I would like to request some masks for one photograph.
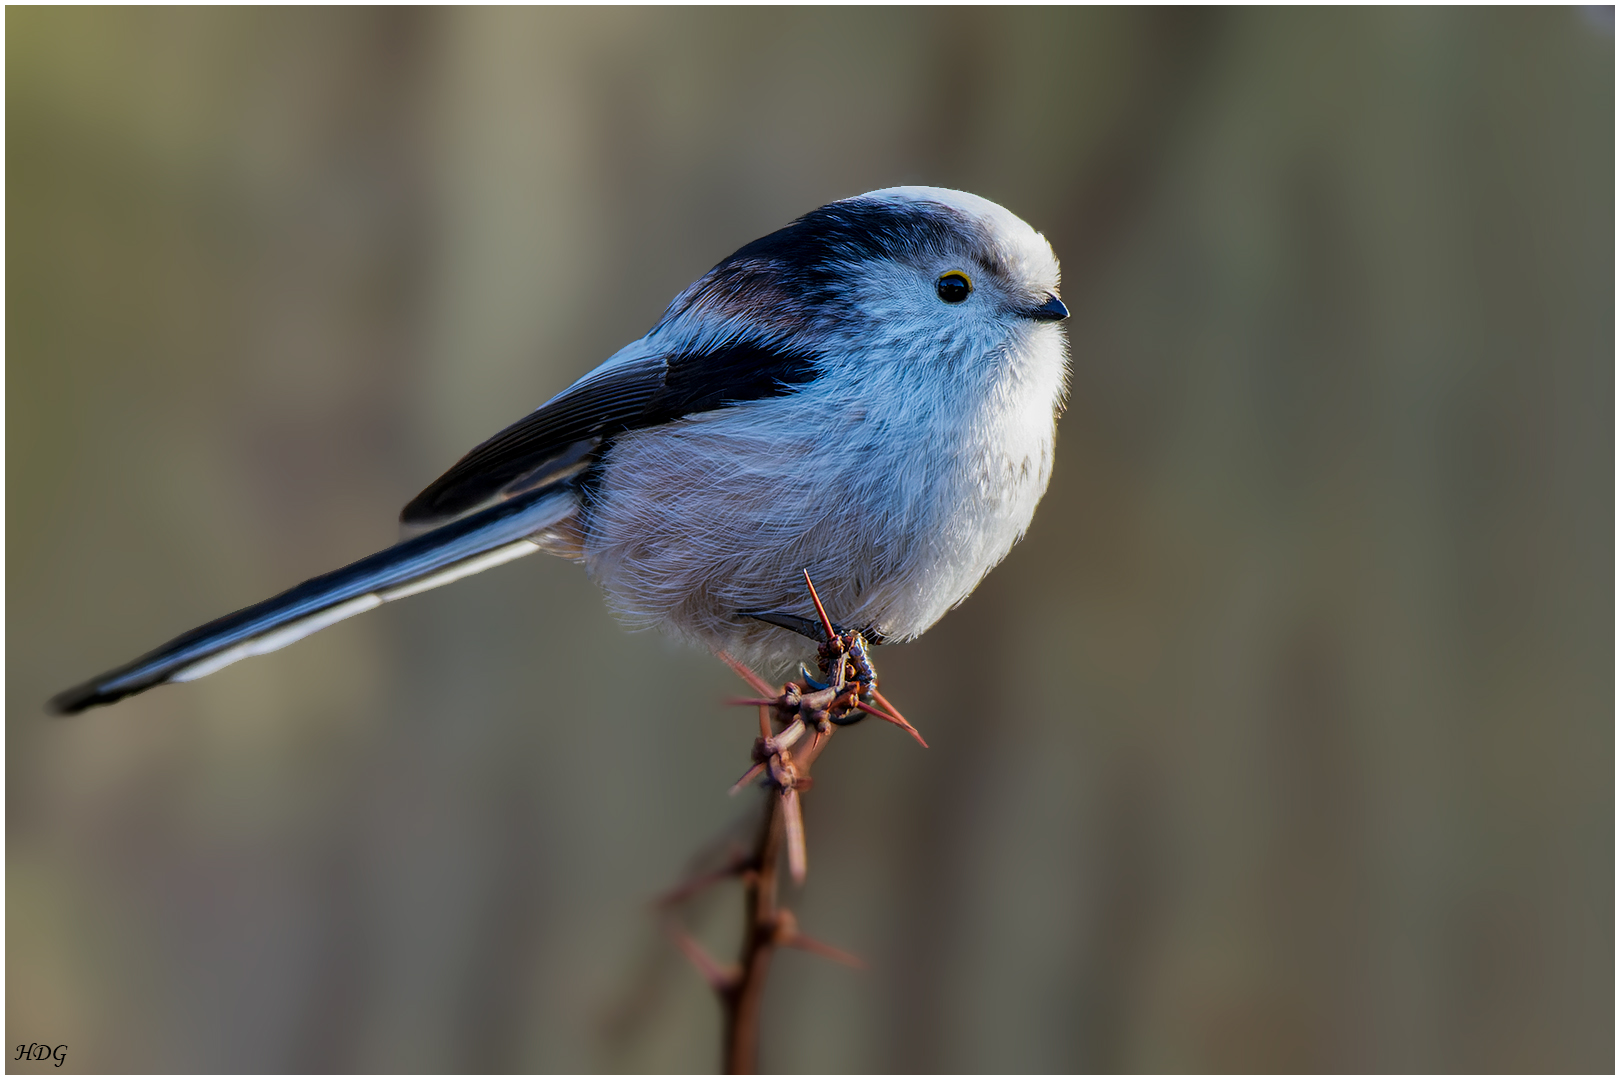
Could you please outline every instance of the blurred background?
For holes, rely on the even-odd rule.
[[[1611,10],[131,10],[7,9],[6,1043],[67,1044],[66,1071],[710,1070],[718,1061],[719,1009],[661,934],[649,902],[757,808],[725,790],[746,765],[754,716],[719,704],[740,686],[713,659],[616,626],[578,566],[537,557],[346,623],[283,652],[63,722],[41,715],[47,696],[193,626],[393,542],[398,508],[456,457],[649,328],[676,291],[738,246],[829,200],[903,182],[962,187],[1002,203],[1046,233],[1064,264],[1074,371],[1053,484],[1026,540],[968,601],[919,642],[879,653],[886,691],[926,732],[930,751],[875,723],[852,729],[820,762],[808,808],[811,878],[788,899],[808,932],[866,957],[864,973],[786,953],[769,984],[763,1066],[782,1071],[1614,1070],[1614,42]],[[722,959],[736,955],[740,908],[734,887],[690,907],[686,921]]]

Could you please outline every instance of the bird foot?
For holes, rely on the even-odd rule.
[[[784,731],[797,721],[811,729],[824,732],[827,724],[846,726],[873,715],[904,729],[924,747],[928,745],[918,732],[878,690],[878,678],[868,653],[871,646],[881,641],[881,633],[870,627],[866,631],[842,629],[829,618],[807,570],[803,575],[819,621],[784,612],[739,612],[744,616],[786,629],[818,642],[817,660],[822,679],[815,679],[801,663],[798,681],[785,684],[780,695],[766,699],[737,699],[736,704],[768,705]],[[768,684],[735,660],[724,657],[739,674],[761,691]]]

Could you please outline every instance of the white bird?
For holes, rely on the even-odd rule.
[[[761,663],[780,664],[804,653],[804,639],[754,615],[813,616],[802,575],[807,569],[832,615],[878,640],[913,639],[961,601],[1024,534],[1051,475],[1056,417],[1068,376],[1058,264],[1047,241],[1020,218],[979,196],[941,188],[900,186],[834,202],[735,252],[677,296],[655,327],[546,403],[472,450],[403,509],[408,540],[210,623],[52,699],[51,710],[70,714],[165,683],[191,681],[250,655],[271,652],[352,615],[542,550],[581,561],[623,618]]]

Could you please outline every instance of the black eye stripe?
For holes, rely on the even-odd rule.
[[[964,272],[952,270],[942,275],[936,282],[936,291],[941,300],[949,304],[956,304],[965,301],[973,290],[971,279]]]

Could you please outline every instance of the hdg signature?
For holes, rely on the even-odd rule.
[[[17,1045],[14,1060],[30,1060],[41,1061],[54,1059],[56,1067],[61,1067],[65,1060],[67,1044],[63,1044],[53,1047],[46,1044],[29,1043]]]

